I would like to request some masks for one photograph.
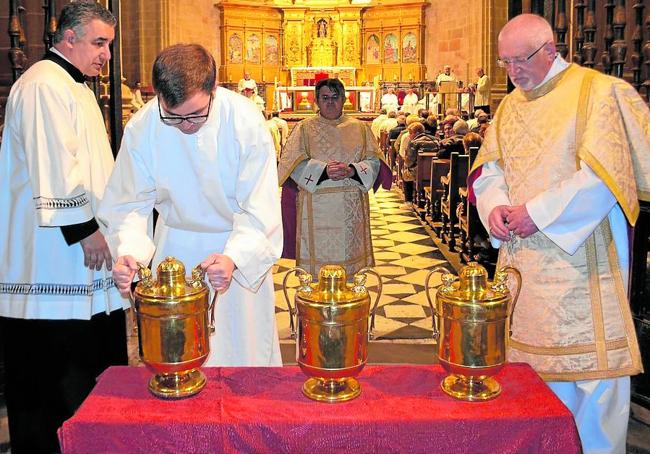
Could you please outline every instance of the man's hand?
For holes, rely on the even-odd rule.
[[[216,292],[220,292],[225,291],[229,286],[232,279],[232,275],[235,268],[235,265],[231,258],[222,254],[215,253],[208,256],[200,265],[203,270],[205,270],[211,284]]]
[[[123,297],[129,297],[131,290],[131,284],[138,269],[137,263],[134,257],[128,255],[126,256],[120,256],[117,260],[113,268],[112,276],[117,288]]]
[[[330,161],[327,165],[326,169],[328,177],[332,180],[336,181],[348,178],[353,174],[353,170],[345,163],[338,161]]]
[[[539,230],[529,215],[525,205],[512,206],[507,217],[508,227],[513,233],[522,238],[525,238],[533,234]]]
[[[488,218],[489,234],[494,237],[502,241],[510,241],[510,232],[507,224],[506,224],[508,216],[512,207],[504,205],[499,205],[492,210]]]
[[[110,251],[102,233],[98,229],[94,233],[83,239],[80,242],[84,255],[84,266],[90,269],[100,270],[105,263],[107,271],[110,271],[112,266],[112,259]]]

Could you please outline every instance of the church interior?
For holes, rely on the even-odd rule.
[[[513,87],[498,61],[497,35],[506,22],[520,13],[531,12],[545,17],[553,27],[558,52],[567,60],[629,81],[647,103],[650,95],[650,6],[647,0],[463,0],[450,2],[435,0],[98,0],[119,18],[111,58],[99,77],[87,82],[96,94],[110,138],[113,154],[117,155],[124,127],[135,112],[154,96],[150,70],[157,53],[174,43],[199,43],[210,51],[217,62],[219,87],[250,95],[269,119],[274,113],[292,128],[299,122],[318,114],[313,91],[318,80],[338,77],[345,86],[344,113],[370,124],[380,116],[385,93],[395,93],[400,111],[411,89],[419,100],[412,113],[424,109],[442,126],[447,112],[456,109],[461,120],[473,121],[476,106],[485,107],[489,119]],[[441,266],[456,274],[469,262],[481,262],[493,276],[497,258],[475,209],[468,201],[466,180],[473,158],[462,151],[441,167],[430,154],[419,157],[412,204],[405,205],[399,160],[387,130],[375,135],[394,172],[393,189],[379,191],[370,197],[370,220],[376,267],[384,282],[380,298],[377,285],[369,283],[370,295],[378,298],[368,364],[435,364],[434,312],[425,282],[430,269]],[[6,0],[0,9],[0,48],[0,132],[4,123],[4,109],[13,83],[50,48],[63,0]],[[650,452],[650,205],[642,201],[632,249],[630,303],[646,372],[632,378],[632,407],[628,436],[628,452]],[[284,363],[295,365],[295,341],[291,335],[292,322],[284,291],[285,277],[296,262],[282,258],[274,267],[275,309]],[[0,354],[0,452],[10,452],[6,416],[3,412],[3,359]],[[487,98],[478,99],[479,68],[490,82]],[[130,361],[138,365],[137,335],[129,328]],[[430,285],[433,290],[442,284],[440,273]],[[287,293],[293,300],[296,290]]]

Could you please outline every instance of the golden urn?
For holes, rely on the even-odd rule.
[[[492,376],[496,374],[506,362],[506,348],[511,318],[521,287],[521,276],[518,270],[510,266],[501,268],[495,275],[494,282],[488,282],[486,268],[473,262],[462,268],[459,274],[459,280],[444,267],[437,267],[428,274],[425,283],[426,294],[434,313],[434,337],[438,342],[438,360],[449,375],[440,383],[444,392],[457,399],[469,401],[481,401],[495,398],[501,391],[500,385]],[[430,296],[429,281],[433,274],[440,271],[446,272],[442,276],[442,284],[438,289],[436,294],[435,309]],[[517,292],[512,299],[506,283],[508,273],[512,273],[517,281]]]
[[[284,293],[290,312],[290,324],[292,335],[296,337],[296,359],[301,369],[310,378],[303,384],[303,394],[314,400],[328,402],[341,402],[353,399],[361,393],[360,383],[354,378],[361,372],[367,361],[368,341],[374,326],[374,317],[382,288],[381,279],[378,273],[366,267],[354,275],[353,283],[347,283],[345,269],[337,265],[326,265],[321,268],[318,283],[312,283],[312,276],[301,268],[293,268],[285,276],[283,284]],[[379,282],[378,292],[372,311],[370,311],[370,297],[365,285],[367,274],[374,274]],[[291,305],[287,291],[286,280],[295,271],[300,283],[295,296],[295,307]],[[295,328],[294,317],[297,317],[297,333]]]
[[[154,374],[149,383],[149,390],[155,395],[162,398],[171,399],[187,397],[197,393],[206,385],[206,377],[199,369],[209,355],[209,336],[214,330],[214,300],[208,306],[209,292],[208,287],[204,281],[204,271],[199,267],[193,268],[191,278],[186,278],[184,264],[172,257],[168,257],[157,267],[157,279],[153,280],[151,271],[146,267],[139,264],[140,281],[136,287],[131,303],[136,318],[139,335],[139,351],[141,359]],[[210,312],[210,323],[208,323],[208,312]]]

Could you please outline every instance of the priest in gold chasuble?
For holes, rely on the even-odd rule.
[[[471,172],[469,181],[476,198],[478,211],[495,247],[499,247],[499,266],[511,265],[522,271],[522,290],[513,315],[507,360],[530,363],[574,414],[585,452],[624,452],[630,397],[630,376],[642,371],[641,359],[626,292],[629,272],[628,225],[633,225],[639,213],[638,198],[647,200],[650,195],[650,111],[635,90],[624,81],[565,62],[556,52],[551,26],[539,16],[521,14],[505,26],[498,39],[500,62],[517,88],[502,101]]]
[[[283,187],[282,201],[284,236],[283,258],[296,258],[296,263],[316,277],[322,265],[335,264],[343,266],[349,278],[363,267],[374,265],[370,231],[368,191],[372,188],[377,189],[380,184],[389,190],[391,182],[391,173],[380,154],[377,144],[367,124],[341,113],[346,92],[339,79],[323,79],[315,87],[316,101],[320,110],[316,116],[302,121],[295,126],[287,142],[280,159],[278,172],[280,183]]]

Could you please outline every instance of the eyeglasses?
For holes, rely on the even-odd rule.
[[[163,116],[161,108],[160,101],[158,103],[159,115],[162,122],[167,125],[173,126],[181,124],[183,121],[187,121],[192,124],[202,124],[206,122],[209,116],[213,96],[211,92],[209,102],[207,106],[207,113],[203,115],[174,116]]]
[[[526,63],[544,47],[549,42],[544,42],[540,47],[527,57],[517,57],[510,59],[497,59],[497,63],[499,67],[506,69],[510,65],[520,66]]]
[[[331,102],[335,102],[339,99],[339,95],[337,94],[336,94],[328,96],[329,95],[321,95],[319,96],[319,100],[325,103],[331,101]]]

